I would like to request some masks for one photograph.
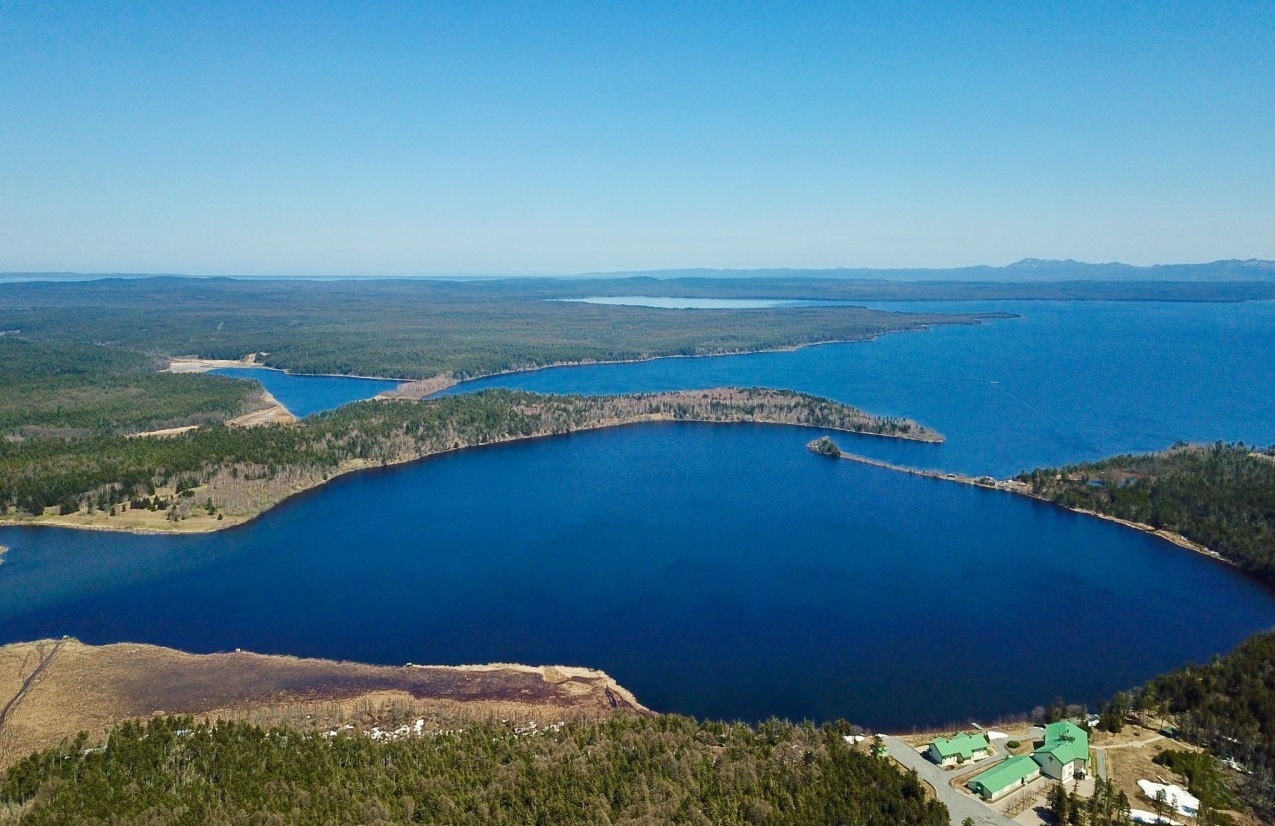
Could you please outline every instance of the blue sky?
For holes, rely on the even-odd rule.
[[[0,2],[0,271],[38,270],[288,274],[552,273],[678,267],[955,266],[1041,257],[1142,264],[1275,256],[1275,3],[677,3],[146,3]]]

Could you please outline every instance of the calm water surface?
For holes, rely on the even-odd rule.
[[[591,665],[605,669],[654,708],[721,717],[845,717],[878,726],[899,727],[1028,709],[1055,696],[1092,699],[1190,659],[1202,659],[1275,622],[1275,599],[1268,590],[1216,563],[1131,531],[1015,497],[818,457],[803,449],[812,431],[788,428],[667,424],[638,426],[456,454],[393,470],[352,476],[286,504],[263,520],[216,537],[118,537],[41,529],[0,529],[0,541],[15,547],[0,579],[0,640],[71,634],[88,641],[141,640],[196,651],[245,649],[392,663],[516,661]]]
[[[1124,452],[1161,449],[1177,441],[1243,440],[1261,444],[1275,443],[1275,302],[1225,304],[1093,302],[902,302],[870,304],[881,309],[947,312],[1012,312],[1023,317],[971,326],[942,326],[925,333],[891,334],[870,342],[812,347],[789,352],[551,369],[469,382],[450,391],[465,392],[497,385],[541,392],[597,394],[658,391],[734,385],[788,388],[830,397],[878,414],[911,417],[944,433],[949,441],[941,446],[877,440],[863,450],[874,457],[907,465],[1003,477],[1036,467],[1092,460]]]
[[[294,415],[303,418],[353,402],[371,398],[383,392],[398,387],[401,381],[318,375],[299,375],[266,368],[219,368],[211,371],[215,374],[257,381]]]
[[[254,523],[210,537],[147,537],[42,529],[0,528],[0,543],[12,548],[0,570],[0,642],[69,633],[90,642],[145,641],[201,652],[234,648],[390,663],[515,661],[590,665],[606,669],[653,708],[718,717],[839,717],[892,729],[1027,710],[1058,695],[1091,701],[1166,669],[1229,649],[1251,632],[1275,625],[1273,592],[1223,566],[1135,532],[1019,498],[813,456],[803,446],[818,433],[782,426],[647,425],[471,451],[342,479],[290,501]],[[1177,439],[1275,442],[1269,399],[1275,396],[1275,304],[1239,305],[1017,304],[1021,319],[776,354],[553,370],[483,382],[559,392],[603,393],[738,384],[792,387],[842,399],[874,412],[912,416],[949,434],[942,447],[835,434],[845,448],[907,463],[1003,475],[1027,467],[1165,446]]]

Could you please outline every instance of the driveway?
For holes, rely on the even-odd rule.
[[[978,798],[952,788],[949,781],[960,772],[950,772],[932,763],[913,748],[896,737],[886,736],[882,738],[888,747],[890,757],[906,768],[914,769],[920,778],[930,784],[936,791],[938,799],[948,807],[952,824],[958,826],[968,817],[980,826],[1019,826],[1015,821],[985,805]],[[998,748],[998,755],[979,763],[980,769],[989,767],[1004,759],[1006,751]]]

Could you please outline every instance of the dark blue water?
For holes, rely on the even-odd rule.
[[[1090,700],[1192,659],[1202,660],[1275,623],[1275,596],[1221,565],[1138,533],[1013,496],[818,457],[803,448],[812,431],[789,428],[666,424],[640,426],[459,453],[392,470],[355,475],[291,501],[252,525],[208,537],[113,536],[44,529],[0,529],[0,541],[14,546],[0,580],[0,641],[70,634],[91,642],[138,640],[202,652],[235,648],[393,663],[510,661],[585,664],[606,669],[653,708],[729,718],[838,717],[894,728],[1026,710],[1057,695]]]
[[[944,433],[949,440],[942,447],[881,440],[869,444],[863,452],[893,463],[1003,477],[1031,468],[1092,460],[1124,452],[1162,449],[1177,441],[1243,440],[1263,444],[1275,444],[1275,302],[1218,304],[1094,302],[876,303],[883,309],[960,312],[1013,312],[1023,317],[975,326],[937,327],[928,332],[887,335],[870,342],[804,348],[790,352],[551,369],[465,383],[452,393],[499,385],[541,392],[598,394],[655,391],[735,385],[787,388],[828,396],[878,414],[911,417]]]
[[[320,375],[296,375],[277,370],[258,368],[219,368],[209,372],[221,375],[257,381],[294,415],[303,418],[353,402],[371,398],[383,392],[396,388],[401,382],[389,380]]]
[[[462,452],[409,466],[351,476],[291,500],[250,525],[203,537],[126,536],[53,529],[0,528],[0,543],[12,548],[0,570],[0,642],[69,633],[95,643],[134,639],[202,652],[235,648],[390,663],[510,661],[591,665],[608,670],[652,708],[718,717],[839,717],[891,729],[1023,711],[1057,696],[1090,701],[1164,670],[1229,649],[1254,630],[1275,626],[1275,594],[1227,567],[1127,529],[1015,497],[813,456],[803,448],[815,431],[760,426],[648,425]],[[1275,304],[1241,305],[1011,304],[1024,318],[785,353],[553,370],[481,383],[590,394],[744,383],[798,388],[845,400],[874,412],[912,416],[949,434],[944,447],[835,434],[845,448],[911,464],[993,473],[1159,447],[1180,439],[1274,442]]]

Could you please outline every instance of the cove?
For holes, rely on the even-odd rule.
[[[1023,712],[1058,695],[1089,702],[1191,660],[1202,660],[1275,623],[1275,594],[1232,569],[1139,533],[1019,497],[817,457],[803,447],[818,431],[782,426],[667,424],[642,425],[465,451],[405,466],[356,474],[292,499],[259,520],[221,534],[187,537],[118,535],[49,528],[0,528],[0,543],[11,547],[0,570],[0,642],[70,634],[92,643],[140,640],[195,651],[248,650],[388,663],[517,661],[602,667],[657,710],[731,719],[842,717],[887,730]],[[860,453],[877,439],[834,434],[842,446]]]
[[[257,381],[296,417],[303,418],[353,402],[368,399],[399,386],[400,381],[342,376],[293,374],[269,368],[232,368],[216,368],[210,373],[241,379]]]

